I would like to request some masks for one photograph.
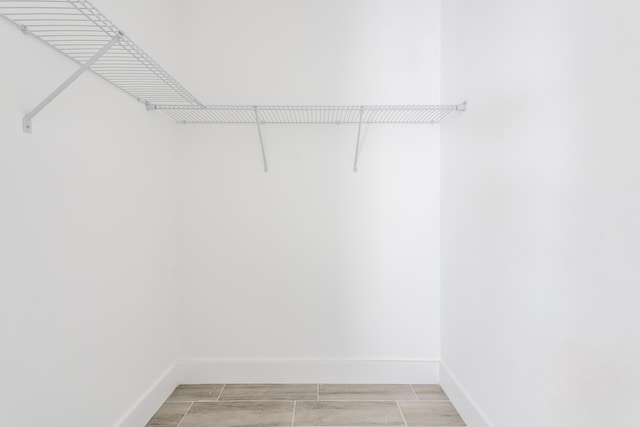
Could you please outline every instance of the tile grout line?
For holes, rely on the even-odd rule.
[[[410,387],[417,401],[421,400],[419,399],[412,384],[409,384]]]
[[[408,424],[405,417],[399,404],[399,401],[396,400],[396,404],[399,411],[403,420],[405,427],[408,427]]]
[[[219,401],[221,396],[222,396],[222,394],[227,384],[223,384],[223,386],[216,400],[217,401]]]
[[[292,402],[292,399],[229,399],[227,400],[202,400],[184,401],[180,401],[164,402],[167,403],[188,403],[192,402],[197,403],[215,403],[238,402]],[[317,400],[309,399],[298,399],[298,401],[303,401],[312,402]]]
[[[210,400],[193,400],[169,401],[163,402],[167,404],[184,403],[215,403],[238,402],[292,402],[295,400],[289,399],[230,399],[222,401]],[[327,400],[322,400],[322,402],[344,403],[353,402],[375,402],[379,403],[386,402],[416,402],[416,399],[331,399]],[[432,400],[419,400],[420,403],[451,403],[450,400],[442,399]],[[315,402],[318,400],[308,399],[296,399],[296,401],[307,402]]]
[[[292,419],[292,427],[295,425],[295,414],[297,401],[294,400],[293,410]]]
[[[215,401],[204,401],[206,400],[193,401],[196,403],[214,403],[237,402],[292,402],[295,400],[289,399],[231,399],[217,402]],[[352,399],[344,400],[328,399],[321,402],[344,403],[355,402],[370,403],[374,403],[395,402],[399,400],[395,399]],[[307,402],[316,402],[316,400],[310,399],[297,399],[294,401]],[[415,400],[400,399],[399,401],[406,402],[415,402]],[[443,400],[444,401],[419,401],[423,403],[436,402],[448,402]],[[166,402],[169,403],[188,403],[192,401],[188,401],[186,402]]]
[[[190,411],[194,404],[192,401],[189,407],[185,413],[176,427],[180,427],[182,423],[186,417],[189,411]]]

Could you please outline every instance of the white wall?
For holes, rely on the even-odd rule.
[[[127,426],[144,426],[144,414],[151,415],[156,408],[147,407],[127,418],[126,413],[171,366],[176,357],[174,287],[175,205],[173,133],[176,126],[164,117],[147,113],[143,106],[95,76],[87,73],[35,118],[33,135],[22,134],[22,115],[39,102],[75,70],[76,66],[48,47],[3,20],[0,24],[0,197],[0,407],[2,425],[67,427],[114,426],[119,419]],[[94,1],[96,5],[169,69],[174,55],[175,16],[174,1]]]
[[[263,174],[257,132],[254,126],[204,126],[182,128],[179,156],[181,225],[181,359],[203,363],[187,364],[184,381],[220,380],[237,381],[331,381],[339,370],[346,369],[344,381],[437,381],[437,364],[425,362],[439,360],[439,129],[430,126],[372,126],[365,129],[359,174],[352,173],[357,128],[348,126],[265,126],[263,130],[270,172]],[[201,1],[182,1],[179,15],[182,79],[203,101],[212,104],[315,104],[438,103],[439,93],[440,2],[409,0],[343,1],[279,0]],[[324,363],[328,361],[383,361],[382,365]],[[282,376],[274,365],[261,363],[285,359]],[[293,361],[309,362],[300,372]]]
[[[526,1],[485,1],[453,0],[443,2],[443,103],[467,97],[471,106],[467,113],[442,125],[442,260],[443,382],[472,427],[490,424],[497,427],[570,426],[636,426],[640,415],[640,340],[639,290],[640,276],[640,196],[638,105],[640,99],[638,2]],[[485,416],[484,422],[468,403],[470,399]]]

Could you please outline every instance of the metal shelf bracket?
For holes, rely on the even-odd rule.
[[[261,128],[261,124],[258,111],[258,107],[254,106],[255,119],[257,127],[259,138],[263,160],[264,173],[268,173],[268,164],[267,162],[265,150]]]
[[[358,128],[357,139],[356,148],[353,171],[356,172],[358,171],[358,163],[360,151],[360,147],[361,133],[362,125],[364,110],[364,106],[360,107],[359,117]]]
[[[46,98],[32,110],[25,115],[23,119],[23,131],[26,133],[32,133],[32,120],[38,113],[58,96],[107,52],[116,44],[120,41],[124,34],[120,31],[92,57],[85,63]]]

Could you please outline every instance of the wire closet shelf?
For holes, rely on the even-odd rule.
[[[33,35],[80,65],[77,71],[66,80],[38,105],[24,116],[23,127],[25,132],[32,132],[31,120],[44,108],[86,71],[90,70],[145,105],[147,109],[161,111],[179,123],[244,124],[257,125],[266,170],[266,161],[260,126],[266,124],[358,124],[358,147],[362,125],[381,123],[392,124],[414,123],[436,124],[453,112],[466,110],[466,103],[454,105],[386,105],[364,106],[316,106],[294,105],[266,106],[234,105],[206,105],[202,103],[87,0],[0,0],[0,15],[18,26],[26,34]]]
[[[66,0],[14,1],[0,0],[0,14],[17,25],[27,34],[31,34],[80,64],[84,64],[92,59],[105,47],[110,46],[89,67],[92,71],[113,84],[139,101],[149,104],[203,105],[179,83],[123,32],[89,2],[85,0]]]
[[[257,121],[261,124],[384,124],[419,123],[436,124],[452,112],[465,109],[465,104],[459,105],[415,105],[341,106],[206,106],[202,107],[182,106],[171,106],[159,105],[154,107],[163,111],[179,123],[255,124]]]

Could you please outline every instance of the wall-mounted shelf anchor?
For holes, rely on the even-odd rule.
[[[122,33],[118,33],[107,43],[92,57],[86,62],[64,82],[37,106],[23,117],[23,131],[27,133],[32,133],[32,119],[45,107],[59,95],[79,77],[86,71],[107,52],[116,44],[119,42],[123,35]]]

